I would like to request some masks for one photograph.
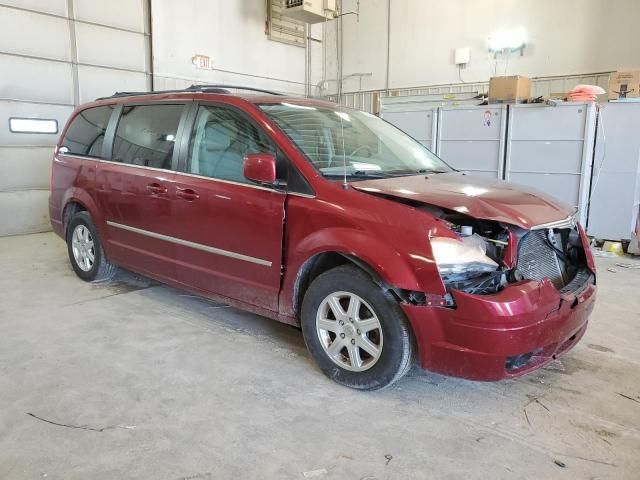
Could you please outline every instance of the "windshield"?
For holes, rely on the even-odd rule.
[[[345,173],[351,177],[380,177],[426,173],[436,173],[453,171],[450,167],[425,147],[392,125],[371,114],[346,108],[298,105],[284,102],[276,104],[263,104],[259,106],[280,127],[323,175],[341,177]]]

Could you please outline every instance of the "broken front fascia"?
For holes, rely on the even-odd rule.
[[[586,257],[580,231],[575,227],[562,225],[561,227],[529,230],[492,221],[484,221],[442,212],[441,218],[458,238],[444,237],[432,237],[431,242],[434,258],[447,292],[456,290],[478,295],[495,294],[510,284],[524,280],[532,280],[541,281],[545,278],[549,278],[558,290],[566,289],[580,273],[588,270]]]

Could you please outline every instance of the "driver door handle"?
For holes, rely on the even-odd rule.
[[[158,183],[154,182],[146,186],[146,188],[151,194],[156,195],[167,193],[167,187]]]

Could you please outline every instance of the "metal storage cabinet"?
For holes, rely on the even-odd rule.
[[[503,179],[504,141],[506,134],[506,125],[507,109],[506,105],[489,105],[487,106],[448,107],[440,107],[438,118],[438,129],[436,153],[454,168],[471,172],[475,174]]]
[[[611,102],[603,104],[600,110],[593,169],[593,174],[588,223],[588,234],[601,239],[617,240],[631,239],[636,223],[640,198],[640,102],[630,102]]]
[[[437,104],[430,102],[420,101],[414,97],[383,97],[381,100],[381,108],[380,117],[402,130],[428,148],[435,153],[435,143],[437,124]]]
[[[595,103],[567,103],[555,106],[537,105],[510,105],[506,146],[505,169],[505,180],[535,188],[551,195],[577,208],[579,222],[586,223],[596,121],[596,112]]]

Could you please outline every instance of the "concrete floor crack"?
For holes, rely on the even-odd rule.
[[[149,289],[158,286],[156,285],[152,285],[145,287],[137,288],[132,290],[114,293],[95,298],[84,300],[78,302],[70,303],[63,306],[65,307],[83,305],[92,302],[97,301],[116,296],[121,295],[129,294],[130,293],[137,292]]]
[[[93,431],[102,433],[107,430],[120,428],[123,429],[133,429],[137,427],[134,425],[116,425],[108,426],[100,428],[91,427],[86,425],[76,425],[61,423],[46,419],[29,412],[27,412],[27,416],[28,415],[36,419],[52,425],[68,428],[75,429],[79,429]]]

